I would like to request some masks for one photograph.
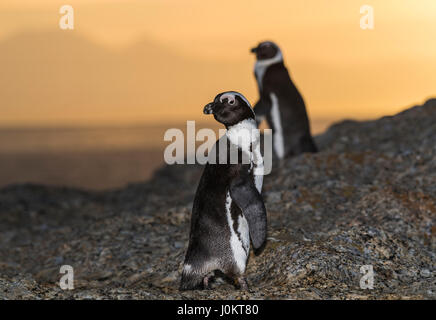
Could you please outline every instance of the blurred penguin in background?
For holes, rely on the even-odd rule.
[[[261,42],[261,43],[250,51],[256,55],[255,74],[259,90],[260,98],[254,107],[256,115],[256,119],[258,126],[265,118],[268,125],[273,131],[273,147],[275,156],[280,159],[296,155],[307,152],[317,152],[317,148],[311,135],[309,121],[304,101],[301,95],[291,79],[287,69],[284,64],[282,53],[279,47],[274,43],[270,41]]]

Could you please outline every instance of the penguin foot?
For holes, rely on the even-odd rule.
[[[203,280],[202,276],[194,273],[183,272],[180,285],[179,290],[183,291],[186,290],[195,290],[202,289]]]
[[[248,285],[247,282],[243,276],[241,276],[237,278],[237,282],[239,286],[239,289],[243,291],[249,291]]]

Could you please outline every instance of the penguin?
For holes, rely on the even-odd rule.
[[[220,273],[233,282],[236,287],[242,290],[248,290],[248,286],[244,276],[250,249],[250,238],[255,254],[259,254],[266,242],[267,226],[267,215],[261,192],[263,180],[263,161],[260,151],[260,138],[255,119],[255,115],[250,103],[242,94],[232,91],[227,91],[217,95],[213,101],[204,107],[203,114],[213,114],[215,120],[224,125],[227,129],[225,134],[215,143],[214,147],[218,152],[210,152],[194,198],[191,220],[189,243],[185,258],[181,279],[180,290],[210,289],[209,279],[212,273]],[[232,162],[229,156],[232,150],[237,150],[238,158]],[[221,157],[224,150],[226,151],[225,157]],[[221,144],[224,138],[225,144]]]
[[[260,99],[254,106],[258,125],[265,117],[268,125],[273,131],[273,144],[274,154],[277,158],[282,159],[286,157],[293,156],[306,152],[317,152],[317,148],[311,135],[309,121],[304,101],[302,96],[294,84],[284,64],[282,52],[276,44],[270,41],[266,41],[260,43],[257,47],[250,49],[256,56],[256,62],[254,71],[258,86]]]

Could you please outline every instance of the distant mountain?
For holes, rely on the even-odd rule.
[[[162,123],[174,120],[202,118],[201,107],[219,92],[230,89],[242,91],[253,104],[258,95],[253,74],[254,58],[249,55],[247,46],[247,55],[242,59],[202,59],[186,55],[169,46],[146,38],[128,47],[118,50],[95,43],[73,30],[36,33],[21,33],[0,42],[0,126],[7,124],[51,124],[55,125],[141,123],[151,119]],[[292,48],[284,49],[287,67],[307,102],[309,114],[321,118],[338,120],[343,117],[366,118],[396,113],[406,100],[409,104],[420,102],[421,97],[434,95],[433,79],[436,65],[425,59],[408,60],[400,56],[385,60],[358,63],[344,61],[339,64],[323,59],[323,53],[319,52],[317,59],[295,59]]]
[[[144,118],[149,114],[175,113],[184,114],[184,106],[200,106],[223,88],[241,88],[241,78],[252,82],[250,60],[243,63],[236,61],[227,61],[223,62],[191,59],[155,42],[144,40],[124,50],[117,51],[98,45],[75,33],[59,31],[49,33],[19,34],[0,43],[0,106],[0,118],[8,119],[12,113],[15,117],[45,119],[49,122],[83,118],[102,119],[117,117],[135,120],[138,113]]]

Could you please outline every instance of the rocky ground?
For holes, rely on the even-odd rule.
[[[178,292],[179,279],[188,237],[191,205],[201,171],[198,166],[178,166],[166,167],[157,172],[151,181],[112,191],[95,192],[31,185],[10,186],[0,190],[0,298],[15,299],[284,299],[436,299],[435,267],[436,203],[436,100],[430,100],[425,105],[409,109],[395,116],[367,122],[346,121],[335,125],[316,139],[321,151],[317,154],[306,154],[286,161],[270,175],[265,178],[264,195],[269,217],[269,233],[267,246],[260,256],[250,256],[247,272],[250,292],[242,292],[219,280],[214,285],[216,290],[185,292]],[[75,290],[63,290],[59,288],[60,265],[72,265],[75,273]],[[373,289],[360,289],[360,267],[372,264],[375,273]]]

